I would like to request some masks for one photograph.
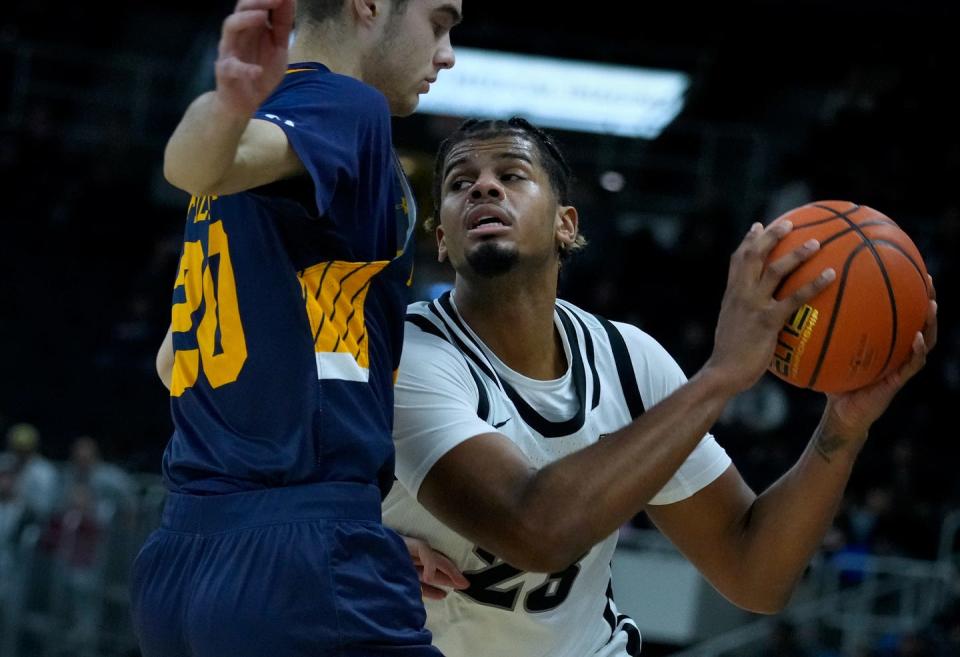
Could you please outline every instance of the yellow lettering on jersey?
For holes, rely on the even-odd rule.
[[[185,242],[174,289],[183,287],[185,300],[172,306],[172,331],[177,332],[189,332],[193,325],[192,315],[201,305],[203,292],[201,285],[204,255],[201,242]],[[171,392],[172,396],[179,396],[187,389],[194,385],[198,376],[199,353],[197,349],[175,351]]]
[[[198,348],[175,350],[171,394],[178,397],[195,385],[202,369],[210,385],[215,388],[236,380],[247,358],[247,348],[239,311],[235,278],[230,255],[227,235],[220,220],[208,225],[208,253],[204,254],[201,241],[185,242],[175,286],[184,290],[184,301],[172,306],[172,330],[176,333],[196,332]],[[209,197],[191,199],[191,210],[206,221],[210,214]],[[203,316],[195,324],[194,315],[203,303]],[[217,256],[216,281],[209,260]],[[217,343],[219,329],[219,350]]]
[[[206,304],[205,311],[198,328],[197,335],[204,372],[212,387],[216,388],[236,380],[247,358],[245,335],[240,318],[233,267],[227,245],[227,237],[220,220],[210,225],[208,240],[208,259],[219,255],[219,262],[216,285],[209,264],[203,272],[203,294]],[[219,325],[221,352],[216,354],[216,332]]]
[[[174,304],[172,308],[172,328],[174,332],[185,332],[190,330],[192,326],[192,320],[191,316],[199,307],[202,300],[201,280],[204,255],[201,242],[185,242],[175,283],[175,289],[183,287],[185,294],[185,302]]]
[[[171,396],[178,397],[182,395],[186,390],[194,385],[199,375],[199,349],[193,349],[191,350],[176,350],[174,353],[174,361],[173,376],[171,386]]]
[[[219,196],[192,196],[188,208],[188,217],[192,214],[194,223],[206,221],[210,218],[211,205],[212,201],[217,200]]]

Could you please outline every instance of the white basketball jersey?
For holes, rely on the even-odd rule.
[[[439,458],[461,442],[482,433],[499,432],[511,439],[537,468],[583,448],[616,431],[685,382],[679,367],[653,339],[632,326],[609,322],[558,300],[554,320],[562,339],[569,367],[562,379],[546,382],[529,379],[507,368],[465,324],[448,292],[437,301],[412,304],[408,310],[404,350],[396,391],[395,437],[398,481],[384,503],[384,522],[402,534],[422,538],[449,557],[471,581],[469,589],[453,592],[441,601],[425,600],[433,641],[447,657],[617,657],[640,654],[640,634],[632,620],[618,613],[613,601],[610,566],[618,535],[610,535],[564,571],[549,574],[520,571],[445,526],[415,500],[420,483]],[[730,464],[729,458],[708,433],[675,476],[650,503],[671,503],[687,497],[717,478]]]

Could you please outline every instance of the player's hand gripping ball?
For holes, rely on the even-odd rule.
[[[832,267],[837,275],[835,282],[793,314],[780,332],[770,371],[790,384],[827,393],[841,393],[868,385],[893,372],[909,358],[914,337],[924,326],[928,305],[927,271],[921,255],[911,239],[890,218],[871,208],[846,201],[820,201],[793,209],[774,221],[790,220],[795,227],[771,252],[767,262],[775,261],[813,237],[820,242],[820,250],[786,277],[774,295],[781,300],[828,267]]]

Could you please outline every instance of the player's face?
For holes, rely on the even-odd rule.
[[[386,96],[393,115],[404,116],[413,113],[419,102],[419,95],[428,92],[431,84],[436,81],[439,71],[453,67],[455,59],[450,37],[451,30],[460,21],[462,0],[409,0],[401,14],[393,8],[379,46],[366,58],[364,80],[379,89]]]
[[[577,218],[574,208],[560,205],[535,145],[522,134],[514,134],[483,140],[467,140],[453,147],[446,158],[441,189],[440,222],[437,232],[440,260],[448,258],[458,273],[473,272],[482,276],[494,276],[508,272],[520,263],[550,265],[558,263],[558,247],[561,242],[571,243],[576,234]]]

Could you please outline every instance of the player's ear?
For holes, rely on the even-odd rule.
[[[384,0],[348,0],[349,9],[353,14],[360,25],[371,26],[381,16],[385,14],[388,9]]]
[[[442,227],[438,225],[435,232],[437,241],[438,251],[438,256],[437,258],[438,262],[445,262],[447,258],[447,252],[444,235]]]
[[[557,210],[555,223],[558,246],[563,250],[573,245],[576,239],[578,232],[578,213],[575,207],[571,206],[558,205]]]

